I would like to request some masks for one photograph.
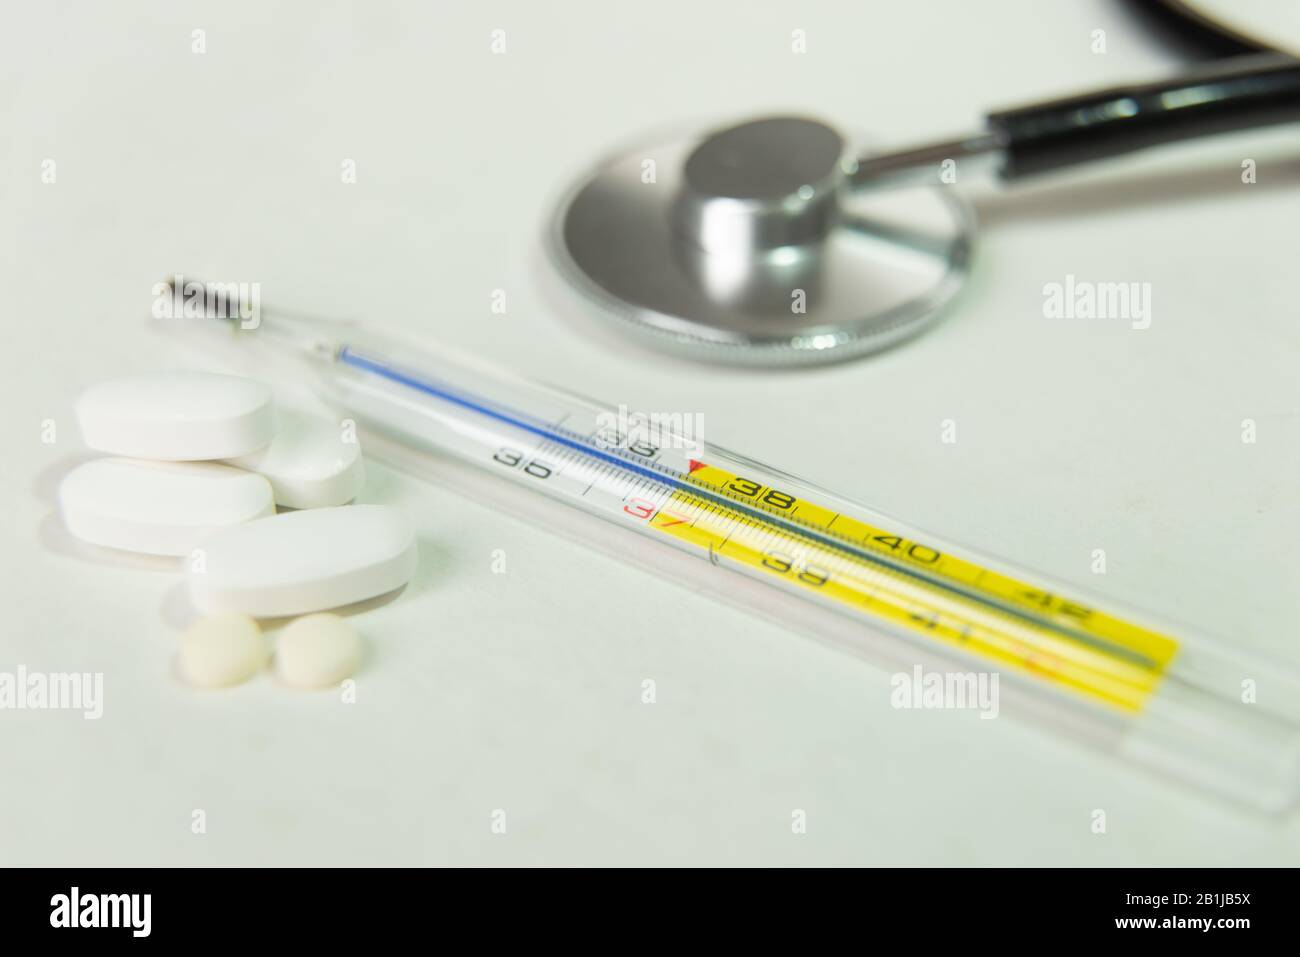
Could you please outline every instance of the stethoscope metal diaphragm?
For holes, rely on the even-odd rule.
[[[1205,62],[1170,78],[1123,85],[990,113],[975,134],[888,153],[858,154],[831,126],[803,117],[771,117],[623,152],[598,165],[567,193],[554,219],[552,245],[562,273],[609,316],[695,357],[749,364],[813,363],[856,356],[882,348],[921,330],[950,300],[968,273],[975,219],[945,173],[993,165],[998,179],[1009,182],[1192,138],[1300,121],[1300,60],[1274,53]]]
[[[849,180],[857,170],[858,146],[824,123],[797,117],[770,117],[706,133],[624,149],[591,169],[564,195],[552,222],[551,248],[561,274],[605,316],[654,343],[699,359],[750,365],[808,364],[842,360],[879,350],[921,331],[953,297],[967,275],[975,233],[974,214],[956,190],[942,184],[875,191],[851,190]]]

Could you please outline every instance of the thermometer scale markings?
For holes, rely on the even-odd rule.
[[[658,485],[654,499],[666,494],[677,510],[670,511],[661,503],[647,519],[651,527],[706,549],[712,564],[724,557],[770,574],[785,576],[793,572],[795,582],[837,602],[861,608],[873,604],[872,612],[910,629],[958,645],[1009,666],[1024,670],[1129,711],[1137,711],[1156,684],[1176,645],[1167,639],[1106,617],[1102,624],[1117,624],[1148,637],[1142,648],[1149,649],[1164,641],[1170,654],[1163,660],[1134,662],[1098,654],[1092,649],[1063,655],[1056,652],[1062,636],[1050,631],[1027,629],[1024,622],[996,623],[996,612],[985,612],[995,623],[982,623],[960,608],[887,589],[888,574],[877,570],[873,576],[850,557],[833,553],[815,556],[827,569],[820,569],[808,559],[808,546],[799,536],[686,492]],[[892,548],[900,548],[907,541],[805,501],[777,494],[776,502],[786,502],[790,514],[800,512],[827,527],[842,518],[866,536],[879,535],[893,539]],[[730,473],[693,461],[689,476],[718,490],[736,479]],[[973,573],[967,577],[975,584],[992,571],[953,559],[949,565]],[[749,541],[738,546],[732,542],[737,533],[749,531]],[[741,486],[750,496],[759,496],[769,489]],[[932,549],[920,553],[934,556],[935,563],[942,557]],[[641,518],[641,512],[624,508],[629,515]],[[789,558],[777,557],[783,547],[790,553]],[[1005,578],[1010,587],[1020,584]]]
[[[917,586],[893,582],[885,571],[857,563],[846,556],[817,554],[817,562],[807,559],[807,546],[796,537],[761,525],[680,492],[672,493],[672,506],[658,510],[648,521],[653,528],[706,550],[711,560],[724,559],[795,584],[821,598],[882,618],[930,638],[943,640],[1003,665],[1026,671],[1127,711],[1137,711],[1158,682],[1163,668],[1147,667],[1070,642],[1051,629],[1029,626],[1011,617],[1003,621],[995,610],[963,608],[956,599],[945,602],[919,592]],[[758,534],[747,539],[746,530],[751,528]],[[709,519],[711,509],[719,513],[712,523]],[[692,520],[681,520],[685,512]]]
[[[545,483],[555,494],[586,499],[595,490],[612,496],[618,505],[601,507],[694,547],[716,565],[725,561],[816,598],[865,614],[927,638],[940,640],[1129,712],[1139,711],[1178,649],[1172,639],[1038,589],[1000,573],[696,460],[683,472],[643,455],[610,446],[598,438],[457,392],[342,347],[337,360],[527,433],[535,438],[531,455],[505,447],[492,454],[493,461]]]
[[[906,559],[953,581],[1038,614],[1046,613],[1057,620],[1064,619],[1068,627],[1082,630],[1137,654],[1153,664],[1166,665],[1177,650],[1177,643],[1168,637],[1041,590],[987,568],[910,540],[903,536],[830,511],[816,504],[785,496],[790,501],[789,514],[797,514],[803,524],[828,531],[831,525],[838,523],[835,535],[862,547],[874,550],[896,560]],[[740,478],[741,486],[736,485],[738,477],[718,468],[694,462],[689,479],[722,494],[756,484]],[[760,506],[768,497],[760,493],[776,491],[759,485],[753,492],[738,492],[752,496]]]

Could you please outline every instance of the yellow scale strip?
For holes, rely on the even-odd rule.
[[[843,554],[678,490],[650,520],[651,527],[713,553],[785,580],[826,599],[895,624],[912,633],[951,644],[1004,667],[1012,668],[1128,712],[1139,712],[1179,648],[1173,639],[984,567],[708,465],[697,465],[689,477],[702,487],[796,519],[797,523],[933,574],[1139,656],[1138,661],[1035,623],[926,586],[907,576]]]

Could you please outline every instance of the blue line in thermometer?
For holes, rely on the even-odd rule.
[[[389,380],[612,464],[618,467],[743,514],[767,524],[776,524],[797,535],[860,560],[982,605],[1107,653],[1125,658],[1145,667],[1153,666],[1151,659],[1133,650],[1069,628],[1053,621],[946,580],[889,560],[835,536],[804,526],[796,518],[775,514],[683,480],[678,472],[654,463],[637,462],[552,427],[494,407],[480,400],[459,394],[376,358],[370,358],[343,344],[336,353],[339,362]]]

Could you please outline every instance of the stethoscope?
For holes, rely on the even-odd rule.
[[[1300,119],[1300,61],[1272,53],[1221,60],[1162,82],[1102,90],[987,115],[985,129],[971,136],[884,154],[859,154],[859,145],[825,122],[791,115],[760,118],[691,136],[670,136],[617,152],[590,169],[564,196],[553,220],[551,247],[561,274],[605,315],[657,343],[696,358],[754,365],[832,362],[876,351],[917,333],[942,312],[967,277],[978,224],[958,185],[991,173],[1008,182],[1183,139]]]

